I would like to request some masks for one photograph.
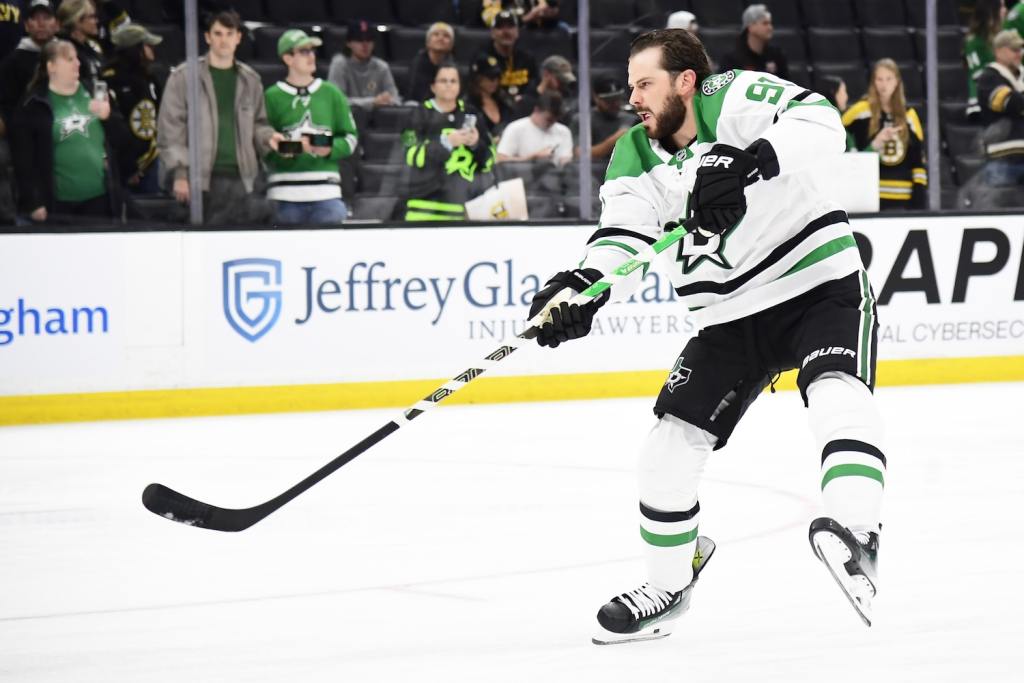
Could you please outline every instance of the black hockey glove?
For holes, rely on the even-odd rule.
[[[710,151],[702,157],[697,171],[692,198],[692,206],[700,228],[704,232],[722,234],[738,223],[747,210],[744,188],[760,179],[769,179],[779,174],[779,166],[774,150],[766,140],[759,139],[745,150],[723,144],[715,144]]]
[[[590,332],[594,315],[599,308],[606,303],[610,295],[610,290],[606,290],[597,297],[582,305],[568,303],[568,298],[586,289],[603,277],[602,273],[592,268],[558,272],[533,298],[529,314],[530,319],[558,301],[557,306],[550,309],[550,319],[541,326],[536,336],[538,343],[542,346],[557,347],[560,343],[585,336]]]

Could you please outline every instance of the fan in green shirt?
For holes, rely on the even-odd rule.
[[[966,113],[969,118],[977,117],[981,111],[977,96],[976,78],[984,68],[994,60],[992,45],[992,39],[1004,26],[1004,16],[1006,20],[1006,28],[1014,28],[1010,22],[1024,23],[1024,2],[1019,2],[1008,15],[1002,0],[976,0],[964,46],[964,58],[968,72],[968,97]]]

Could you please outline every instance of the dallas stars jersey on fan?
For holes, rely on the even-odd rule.
[[[341,193],[338,160],[349,156],[354,152],[357,142],[357,130],[345,95],[331,83],[316,79],[307,88],[297,88],[281,80],[266,90],[265,96],[268,120],[271,126],[290,140],[299,141],[304,134],[325,134],[333,136],[332,153],[326,157],[303,153],[293,157],[285,157],[273,152],[268,155],[267,162],[270,169],[268,199],[281,201],[304,202],[341,198]]]
[[[589,240],[583,265],[607,273],[692,214],[691,195],[700,158],[718,142],[743,149],[760,137],[771,143],[778,157],[781,174],[768,181],[760,181],[746,188],[747,212],[741,221],[722,235],[705,239],[691,232],[677,246],[660,253],[652,265],[669,275],[676,293],[684,304],[697,311],[700,324],[711,325],[747,316],[863,268],[845,212],[834,203],[822,199],[809,166],[824,155],[844,153],[846,136],[837,111],[821,96],[766,73],[734,70],[706,77],[694,98],[692,112],[697,121],[697,138],[687,147],[671,155],[659,141],[649,139],[640,124],[617,141],[600,193],[602,210],[599,228]],[[616,300],[624,299],[639,286],[643,274],[639,270],[611,291]]]

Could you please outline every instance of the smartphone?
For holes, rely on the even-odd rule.
[[[476,115],[472,114],[466,114],[463,122],[462,127],[465,130],[467,130],[475,128],[477,119]]]
[[[108,85],[105,81],[97,80],[94,84],[93,99],[103,101],[108,100]]]
[[[278,142],[278,153],[283,156],[289,156],[298,155],[303,153],[303,146],[301,141],[283,140]]]
[[[314,133],[307,136],[309,139],[311,147],[330,147],[333,143],[333,136],[329,134],[319,133]]]

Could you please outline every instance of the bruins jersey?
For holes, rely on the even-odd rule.
[[[922,125],[914,108],[908,108],[906,114],[909,131],[905,142],[900,136],[886,143],[879,153],[880,170],[879,177],[879,192],[882,209],[901,208],[924,209],[926,204],[927,173],[925,167],[925,158]],[[860,100],[851,106],[843,115],[843,124],[853,139],[857,150],[874,151],[871,145],[872,137],[869,133],[871,114],[867,100]],[[894,124],[891,114],[882,112],[880,123],[884,128]]]

